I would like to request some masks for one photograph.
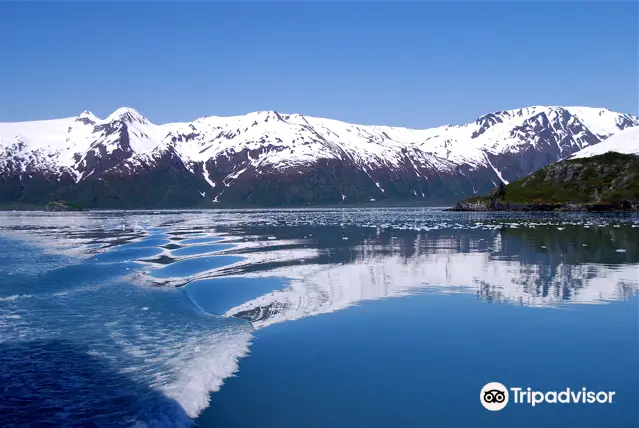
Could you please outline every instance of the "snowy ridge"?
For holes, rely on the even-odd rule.
[[[578,107],[534,106],[520,109],[490,113],[479,118],[473,123],[419,130],[399,127],[354,125],[335,120],[265,111],[230,117],[203,117],[191,122],[156,125],[132,108],[120,108],[103,120],[86,111],[74,118],[14,123],[0,123],[0,173],[23,176],[37,171],[49,174],[66,174],[77,182],[88,179],[96,179],[106,172],[133,174],[138,168],[152,168],[163,155],[177,156],[186,169],[200,178],[210,189],[198,189],[215,201],[225,190],[239,182],[269,173],[303,174],[308,167],[325,160],[344,164],[365,174],[383,195],[389,182],[412,180],[418,184],[401,191],[416,197],[428,198],[432,177],[456,176],[463,181],[471,181],[473,193],[485,188],[473,182],[473,175],[481,171],[483,183],[509,182],[531,172],[549,161],[558,160],[599,142],[626,128],[639,126],[637,117],[600,108]],[[525,156],[542,156],[537,160],[525,160]],[[389,179],[380,181],[380,174]]]
[[[610,152],[616,152],[624,154],[632,154],[639,155],[639,127],[634,127],[625,129],[613,135],[602,142],[594,146],[585,148],[572,155],[571,158],[586,158],[595,156]]]

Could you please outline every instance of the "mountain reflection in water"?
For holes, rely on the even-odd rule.
[[[290,320],[337,311],[366,301],[422,293],[470,294],[485,302],[540,307],[560,307],[628,300],[639,289],[639,219],[634,215],[510,214],[453,213],[430,209],[252,210],[55,213],[0,213],[0,238],[4,251],[0,253],[0,344],[5,344],[0,360],[13,370],[5,374],[14,386],[10,394],[20,401],[32,395],[26,380],[31,366],[17,363],[30,347],[47,350],[39,354],[52,362],[39,368],[41,374],[55,378],[63,362],[47,356],[51,345],[63,338],[74,350],[73,370],[100,364],[100,373],[114,373],[114,386],[129,391],[128,420],[154,424],[159,421],[181,422],[198,416],[209,404],[210,394],[239,368],[239,360],[248,352],[256,329]],[[60,409],[77,401],[74,383],[63,380],[47,393],[60,397]],[[87,397],[99,397],[103,375],[86,379]],[[0,425],[21,424],[21,412],[0,416]],[[123,409],[107,405],[101,411],[106,421],[116,419]],[[29,412],[42,412],[49,404],[26,401]],[[68,417],[62,410],[47,419],[53,425]],[[79,427],[89,419],[76,421]]]

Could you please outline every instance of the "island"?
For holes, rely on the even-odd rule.
[[[521,179],[506,185],[502,183],[488,195],[471,197],[462,201],[449,210],[456,211],[591,211],[595,212],[608,211],[639,211],[639,155],[608,152],[600,155],[584,158],[571,158],[547,166]]]
[[[52,201],[47,203],[43,211],[53,211],[57,212],[64,211],[82,211],[83,208],[76,204],[66,201]]]

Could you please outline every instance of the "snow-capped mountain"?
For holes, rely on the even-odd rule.
[[[639,127],[630,127],[632,128],[627,128],[613,135],[597,145],[587,147],[577,152],[571,156],[572,159],[593,157],[599,155],[609,152],[615,152],[625,154],[632,154],[639,155]]]
[[[232,117],[204,117],[191,122],[156,125],[132,108],[120,108],[103,120],[86,111],[77,117],[54,120],[0,124],[0,202],[42,203],[55,198],[72,200],[89,207],[204,206],[213,202],[256,205],[274,205],[320,203],[351,203],[390,199],[409,199],[434,202],[454,200],[477,193],[485,193],[501,182],[507,183],[601,141],[627,128],[639,125],[639,118],[603,109],[580,107],[537,107],[486,114],[470,124],[419,130],[396,127],[355,125],[333,120],[267,111]]]

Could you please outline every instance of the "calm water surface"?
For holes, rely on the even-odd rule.
[[[325,210],[197,211],[50,213],[0,212],[0,426],[62,426],[341,427],[566,427],[639,427],[639,217],[633,215],[449,213],[434,209],[329,209]],[[542,391],[566,390],[616,391],[613,404],[509,404],[501,412],[488,412],[479,402],[480,389],[490,381]]]

